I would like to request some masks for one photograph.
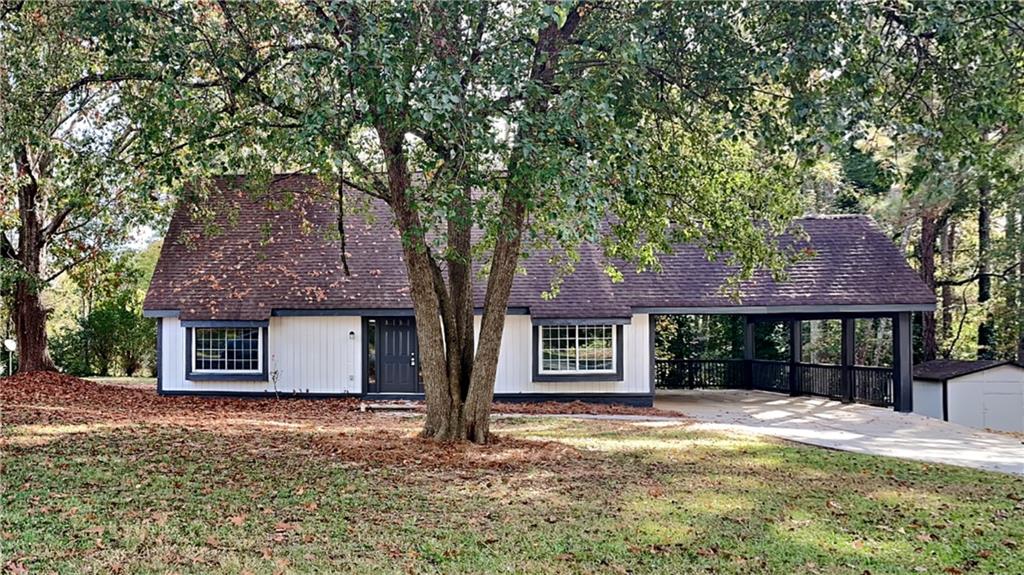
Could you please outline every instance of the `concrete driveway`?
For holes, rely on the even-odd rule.
[[[976,468],[1024,475],[1024,442],[1011,436],[988,432],[914,414],[897,413],[889,409],[856,404],[845,404],[823,398],[806,396],[796,397],[768,392],[737,390],[690,390],[684,391],[658,391],[654,407],[682,412],[698,421],[697,428],[703,429],[735,431],[767,435],[834,449]]]

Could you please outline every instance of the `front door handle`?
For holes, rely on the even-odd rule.
[[[410,354],[410,366],[415,366],[416,364],[415,354],[413,353],[414,354]]]

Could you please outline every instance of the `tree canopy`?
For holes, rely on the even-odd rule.
[[[601,241],[612,264],[657,268],[657,254],[678,240],[698,240],[712,256],[726,254],[742,278],[759,266],[779,271],[794,254],[781,254],[770,240],[800,209],[795,183],[804,166],[853,140],[878,132],[902,144],[913,141],[919,162],[934,168],[955,155],[981,158],[991,131],[1013,124],[1019,111],[1020,43],[1010,3],[960,6],[845,3],[797,4],[642,2],[321,3],[313,0],[301,3],[110,3],[89,12],[95,33],[116,61],[116,74],[145,78],[146,90],[124,99],[145,128],[147,155],[170,158],[155,174],[169,184],[199,181],[212,171],[237,170],[252,174],[308,170],[390,204],[404,242],[430,406],[426,434],[436,437],[486,439],[486,418],[507,298],[519,256],[539,244],[564,248],[563,269],[570,272],[580,242]],[[474,353],[472,260],[485,265],[487,288],[479,339]],[[338,185],[340,211],[356,202]],[[473,227],[484,233],[480,246],[469,243]]]
[[[5,167],[0,174],[0,292],[12,308],[18,335],[19,363],[26,370],[53,368],[46,351],[46,321],[48,312],[38,296],[55,279],[125,241],[135,226],[146,223],[160,207],[149,189],[135,179],[137,163],[142,159],[132,147],[139,141],[135,123],[125,113],[120,94],[124,79],[111,74],[103,47],[83,29],[82,10],[88,7],[71,3],[25,2],[0,2],[0,157]]]
[[[108,93],[91,133],[105,135],[94,149],[102,167],[122,149],[130,152],[133,187],[194,200],[214,173],[246,173],[254,189],[281,173],[311,172],[336,191],[339,241],[344,241],[345,214],[371,200],[387,202],[402,236],[426,383],[428,437],[484,441],[507,299],[520,259],[545,246],[564,254],[551,263],[570,274],[584,241],[602,245],[612,277],[624,266],[657,270],[658,256],[679,241],[694,241],[735,266],[737,283],[762,267],[780,273],[798,254],[781,251],[771,239],[807,207],[800,192],[813,193],[815,206],[853,211],[884,202],[915,206],[923,253],[934,247],[944,211],[931,210],[945,190],[975,190],[980,221],[1019,199],[1023,30],[1015,2],[956,3],[846,2],[794,3],[537,0],[483,2],[232,2],[111,2],[95,5],[59,5],[76,33],[75,57],[59,59],[67,77],[31,69],[56,36],[37,43],[19,62],[39,79],[14,83],[28,106],[33,84],[75,87],[61,96]],[[17,3],[4,42],[53,20],[44,4]],[[994,270],[989,260],[1019,251],[992,247],[979,227],[979,301]],[[486,284],[479,335],[474,334],[474,283]],[[936,286],[933,257],[921,253],[922,276]],[[19,114],[17,124],[31,130],[42,123]]]

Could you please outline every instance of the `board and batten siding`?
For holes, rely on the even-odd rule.
[[[583,381],[533,382],[533,325],[529,315],[506,315],[495,385],[495,394],[650,394],[649,314],[637,314],[632,316],[630,323],[623,326],[623,338],[622,355],[618,360],[623,362],[623,381]],[[475,321],[476,334],[480,328],[480,316]]]
[[[362,392],[362,323],[360,317],[271,317],[264,351],[268,354],[268,381],[190,381],[185,379],[185,330],[178,319],[166,318],[162,319],[162,389],[166,392],[232,393],[245,392],[259,393],[336,394],[358,394]],[[278,377],[275,391],[273,377],[276,371]]]
[[[273,374],[278,374],[276,392],[288,394],[359,394],[363,392],[363,347],[362,318],[349,316],[274,317],[270,319],[267,335],[269,381],[190,381],[185,378],[186,361],[185,330],[177,318],[164,318],[161,323],[161,385],[164,392],[207,393],[275,393]],[[622,356],[617,359],[623,363],[623,381],[581,381],[533,382],[533,326],[530,316],[512,314],[506,317],[494,393],[501,394],[650,394],[649,318],[648,314],[636,314],[623,328]],[[478,334],[480,318],[476,317],[476,329]]]

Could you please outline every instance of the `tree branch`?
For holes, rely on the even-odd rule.
[[[0,258],[11,260],[19,260],[20,256],[7,236],[6,232],[0,232]]]
[[[98,246],[94,246],[91,250],[88,251],[82,256],[73,260],[64,266],[58,271],[43,279],[44,283],[49,283],[73,268],[95,257],[101,250]]]
[[[344,183],[344,178],[340,177],[338,182],[336,191],[337,197],[337,229],[339,233],[340,241],[341,260],[344,276],[350,276],[351,274],[348,262],[346,248],[345,218]]]
[[[956,335],[943,352],[943,357],[948,358],[952,355],[952,352],[962,333],[968,314],[968,304],[966,296],[965,294],[962,298],[963,306],[963,312],[960,319]]]
[[[5,0],[3,3],[3,8],[0,12],[0,20],[6,20],[8,15],[16,13],[20,11],[24,5],[24,0],[11,1]]]
[[[52,237],[55,235],[69,215],[74,211],[75,207],[76,206],[70,205],[64,207],[61,211],[56,214],[51,223],[43,228],[41,232],[42,240],[44,244]]]
[[[936,282],[936,286],[949,286],[956,287],[975,282],[984,277],[997,277],[1001,279],[1008,279],[1010,272],[1014,271],[1019,264],[1015,262],[1004,269],[1000,271],[984,273],[980,271],[971,276],[965,278],[942,280]]]
[[[433,253],[429,248],[426,248],[427,254],[427,259],[430,265],[433,280],[434,288],[438,298],[441,310],[442,316],[447,329],[454,329],[454,324],[448,325],[454,319],[455,314],[451,299],[447,291],[443,273]]]

